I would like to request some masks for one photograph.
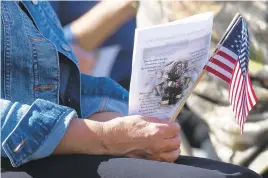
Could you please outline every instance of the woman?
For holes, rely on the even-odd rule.
[[[86,75],[80,74],[77,61],[70,48],[64,39],[60,24],[55,14],[47,2],[28,1],[24,2],[13,1],[9,2],[1,1],[1,82],[1,152],[3,176],[18,172],[24,172],[27,177],[111,177],[187,177],[191,178],[200,177],[243,177],[258,178],[257,174],[245,168],[232,165],[199,158],[179,156],[180,152],[180,143],[179,136],[180,128],[178,124],[164,121],[154,118],[138,116],[126,116],[127,108],[128,93],[120,86],[108,78],[96,78]],[[127,8],[127,2],[118,3],[118,7]]]

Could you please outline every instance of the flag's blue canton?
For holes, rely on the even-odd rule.
[[[242,44],[241,44],[238,58],[241,70],[244,77],[248,76],[247,75],[248,70],[249,54],[249,38],[247,25],[244,19],[242,19]]]
[[[227,48],[231,51],[235,53],[238,57],[239,55],[240,47],[242,43],[242,19],[240,16],[240,19],[238,21],[232,29],[230,33],[225,40],[222,45],[223,46]]]
[[[249,54],[249,40],[247,26],[245,20],[241,17],[238,21],[233,28],[232,32],[228,35],[227,39],[224,41],[222,46],[226,47],[227,48],[233,52],[238,56],[238,60],[241,71],[244,77],[248,76],[247,75],[248,66]]]

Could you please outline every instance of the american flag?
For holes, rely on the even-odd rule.
[[[236,121],[239,125],[242,133],[243,133],[244,125],[248,114],[258,100],[253,89],[252,84],[250,80],[248,72],[249,54],[249,38],[247,25],[245,21],[242,16],[239,16],[233,25],[230,31],[225,37],[205,68],[209,72],[215,75],[225,81],[229,84],[229,101],[231,105],[234,112]]]

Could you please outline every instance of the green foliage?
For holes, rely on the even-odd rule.
[[[263,64],[264,62],[264,57],[262,52],[261,49],[256,49],[252,43],[251,41],[250,43],[250,60],[252,60],[259,63]]]

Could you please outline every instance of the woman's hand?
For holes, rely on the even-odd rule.
[[[102,141],[103,145],[106,150],[105,154],[114,155],[124,155],[137,158],[141,158],[154,160],[171,162],[175,161],[178,157],[180,153],[180,136],[179,138],[180,127],[177,123],[150,117],[134,116],[129,116],[125,117],[119,117],[104,123],[103,128],[103,134]]]
[[[70,124],[65,134],[52,154],[80,154],[103,155],[122,155],[131,157],[162,161],[172,162],[177,159],[180,153],[180,140],[179,136],[180,131],[180,127],[177,123],[150,117],[134,116],[118,117],[119,114],[113,113],[101,113],[90,116],[88,119],[73,119]]]

